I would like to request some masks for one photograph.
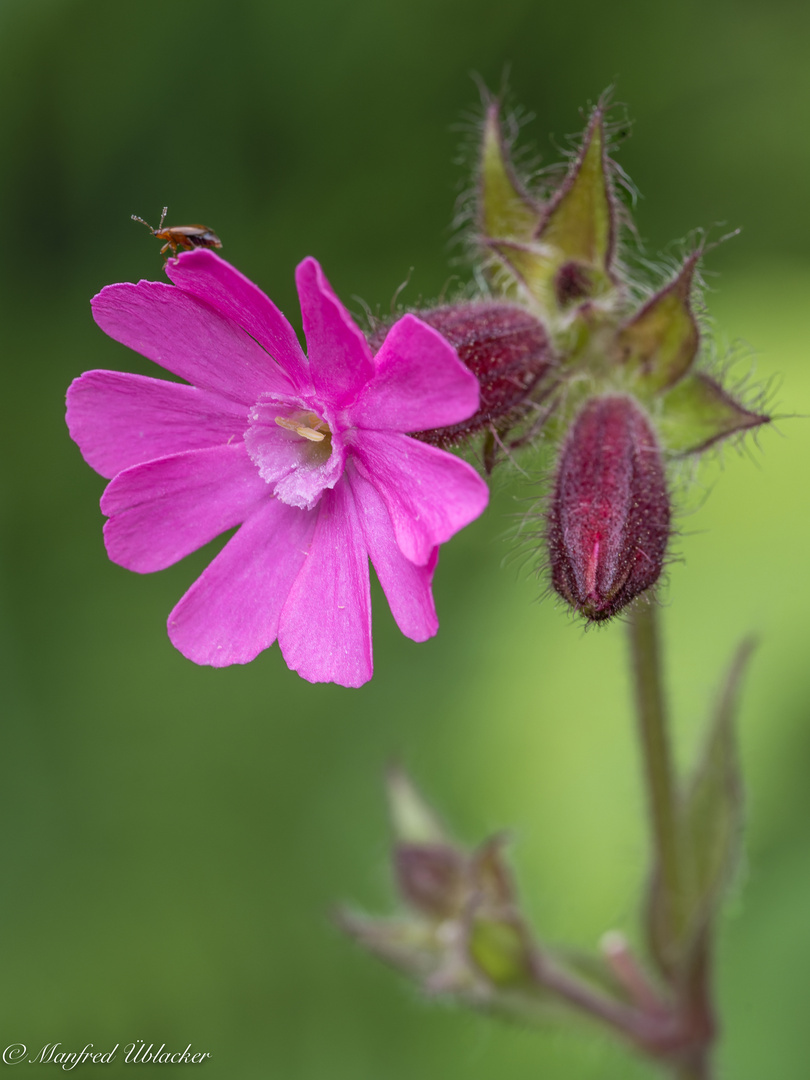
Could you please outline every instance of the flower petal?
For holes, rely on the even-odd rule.
[[[283,314],[262,290],[227,262],[210,250],[199,248],[167,261],[166,271],[170,279],[185,292],[205,302],[242,328],[261,345],[289,376],[298,389],[307,389],[310,384],[307,360],[293,329]]]
[[[323,402],[339,407],[351,403],[374,373],[373,356],[364,336],[332,289],[317,261],[309,256],[296,269],[296,282],[300,300],[311,375],[316,392]]]
[[[111,337],[195,385],[221,394],[230,399],[251,405],[264,393],[289,394],[293,389],[289,379],[263,348],[243,329],[203,302],[172,286],[154,282],[141,281],[137,284],[124,283],[107,286],[92,300],[93,315],[99,326]]]
[[[356,501],[367,549],[397,625],[403,634],[415,641],[422,642],[435,635],[439,628],[431,589],[432,578],[438,561],[438,546],[434,550],[426,565],[418,566],[404,556],[398,546],[389,514],[383,501],[374,486],[353,470],[349,478]]]
[[[278,634],[279,617],[292,584],[305,560],[318,513],[292,508],[270,498],[241,527],[181,599],[168,617],[168,631],[171,641],[182,654],[195,663],[221,667],[237,663],[248,663],[274,642]]]
[[[435,547],[444,542],[483,512],[488,502],[488,487],[470,465],[448,453],[403,434],[361,430],[354,433],[353,449],[359,468],[380,493],[388,509],[398,544],[405,557],[419,565],[427,564]]]
[[[103,529],[108,556],[115,562],[137,572],[145,573],[165,568],[245,519],[271,493],[250,460],[243,442],[183,453],[138,465],[118,474],[107,487],[101,501],[102,512],[110,518]]]
[[[370,583],[366,548],[351,489],[347,483],[341,481],[333,490],[325,492],[317,509],[317,524],[308,556],[290,592],[281,615],[279,631],[279,643],[287,665],[310,682],[335,682],[344,686],[359,687],[372,677]]]
[[[479,406],[480,390],[478,379],[460,361],[456,351],[438,331],[409,314],[400,319],[390,330],[375,359],[376,373],[364,389],[358,403],[350,409],[351,420],[360,427],[408,432],[443,427],[465,420],[475,413]]]
[[[79,446],[86,461],[103,476],[110,478],[130,467],[153,459],[242,439],[247,420],[246,408],[218,395],[188,385],[132,374],[95,369],[74,380],[67,392],[67,422],[71,436]]]

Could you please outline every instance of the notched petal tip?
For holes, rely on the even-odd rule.
[[[386,505],[399,548],[406,559],[418,566],[426,566],[435,559],[435,549],[480,515],[487,506],[489,488],[472,466],[449,453],[402,434],[364,431],[355,441],[356,460],[359,473],[373,484]]]
[[[480,402],[477,409],[460,423],[420,430],[416,437],[440,447],[449,447],[494,425],[504,433],[520,421],[526,412],[528,399],[537,386],[553,369],[555,361],[549,337],[541,321],[522,307],[495,301],[445,306],[420,313],[421,318],[442,335],[455,349],[461,362],[472,373],[480,387]]]
[[[376,339],[380,346],[375,358],[375,374],[349,413],[357,427],[412,433],[428,425],[438,427],[464,421],[478,409],[480,394],[478,380],[460,359],[452,343],[432,325],[430,318],[407,313]]]
[[[368,556],[356,505],[350,485],[344,480],[325,493],[316,510],[297,512],[316,516],[314,531],[305,561],[286,598],[279,622],[279,644],[287,665],[309,682],[333,682],[346,687],[359,687],[370,680],[373,673],[370,588]]]
[[[166,260],[163,268],[171,279],[173,269],[179,268],[200,270],[207,269],[217,263],[228,262],[224,258],[211,249],[200,246],[188,250],[182,251]]]
[[[181,255],[179,261],[171,260],[166,264],[166,272],[178,289],[208,304],[226,318],[241,327],[265,350],[272,363],[276,364],[297,390],[310,388],[310,382],[306,358],[293,329],[283,314],[272,301],[257,285],[224,259],[207,250],[197,249]]]
[[[310,256],[303,260],[296,269],[296,281],[301,307],[303,323],[308,349],[309,368],[316,391],[323,402],[339,407],[346,406],[356,399],[364,386],[374,375],[373,355],[365,337],[332,288],[317,260]]]

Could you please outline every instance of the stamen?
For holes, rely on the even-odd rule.
[[[283,417],[276,417],[275,421],[277,425],[283,428],[294,432],[299,425],[296,421]]]
[[[322,442],[329,433],[328,427],[324,421],[314,413],[309,413],[305,418],[310,424],[302,424],[299,420],[283,417],[276,417],[275,421],[277,425],[298,435],[312,442]],[[322,427],[326,428],[326,431],[318,430]]]
[[[313,442],[322,442],[326,437],[325,433],[321,432],[309,427],[300,426],[295,428],[297,434]]]

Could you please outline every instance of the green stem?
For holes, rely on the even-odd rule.
[[[642,756],[652,828],[653,862],[660,874],[660,882],[673,922],[678,925],[682,914],[684,874],[677,816],[677,794],[667,724],[657,606],[651,603],[637,605],[631,610],[629,624],[632,663]],[[708,945],[703,945],[703,962],[695,973],[692,987],[673,985],[676,995],[676,1006],[694,1034],[700,1033],[692,1055],[673,1066],[676,1080],[710,1080],[711,1074],[708,1051],[714,1035],[710,1004],[707,998],[708,974]],[[664,977],[672,981],[666,959],[658,957]]]
[[[668,736],[661,664],[657,605],[640,603],[631,608],[629,626],[636,701],[646,786],[651,816],[655,863],[660,869],[662,886],[675,914],[680,904],[682,873],[677,827],[675,785]]]

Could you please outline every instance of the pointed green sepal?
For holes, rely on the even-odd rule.
[[[501,833],[488,838],[473,854],[471,860],[471,877],[479,904],[495,910],[512,905],[516,900],[516,891],[504,855],[507,838],[505,834]]]
[[[718,382],[705,374],[695,373],[685,377],[664,395],[661,402],[661,412],[657,419],[658,432],[664,447],[672,453],[683,455],[704,450],[719,440],[770,423],[770,417],[747,409],[726,392]]]
[[[496,280],[501,294],[506,297],[516,297],[522,291],[534,300],[538,300],[547,311],[554,310],[555,306],[553,288],[554,273],[556,268],[553,251],[541,248],[536,245],[510,240],[499,240],[493,239],[485,241],[486,246],[497,255],[506,272],[506,280]]]
[[[505,148],[496,104],[491,106],[487,114],[481,155],[479,221],[482,242],[496,254],[506,273],[498,285],[506,296],[522,290],[549,312],[561,310],[612,291],[614,284],[610,271],[615,241],[615,202],[611,187],[602,106],[594,110],[584,136],[582,146],[564,181],[541,212],[515,178]]]
[[[479,170],[479,226],[486,239],[531,240],[542,214],[519,182],[513,170],[500,118],[500,104],[496,101],[488,105],[484,125]]]
[[[734,721],[740,684],[755,644],[749,640],[740,646],[726,678],[718,704],[710,722],[706,741],[680,806],[678,820],[680,847],[681,885],[680,896],[674,899],[664,895],[659,874],[654,874],[649,901],[649,927],[653,951],[666,971],[687,977],[699,962],[711,922],[719,908],[738,863],[742,830],[743,795],[737,755]]]
[[[610,269],[614,251],[616,227],[616,208],[610,181],[610,168],[607,155],[603,108],[599,106],[592,114],[579,152],[568,174],[547,208],[535,236],[536,243],[551,253],[550,265],[554,278],[554,287],[558,302],[562,307],[571,300],[604,292],[611,287]]]
[[[441,950],[430,927],[414,919],[396,918],[376,918],[341,908],[335,913],[335,920],[339,928],[379,958],[420,981],[430,976],[441,964]]]
[[[643,390],[657,392],[673,385],[685,375],[694,361],[700,342],[699,329],[691,307],[691,289],[695,266],[701,254],[696,252],[686,260],[676,278],[650,299],[641,309],[617,334],[618,359],[637,375]]]
[[[398,766],[391,766],[386,775],[386,787],[393,832],[397,840],[403,843],[418,845],[450,845],[450,838],[438,815],[424,798],[403,769]]]

